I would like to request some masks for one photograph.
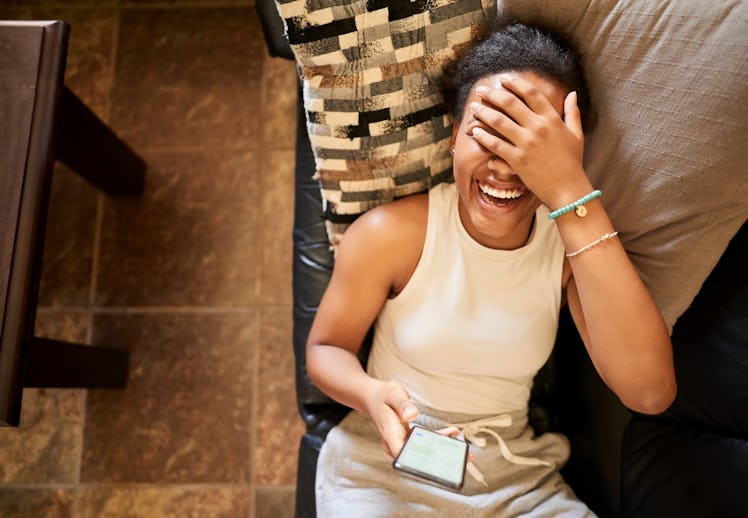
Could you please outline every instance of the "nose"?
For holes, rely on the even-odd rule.
[[[487,164],[487,169],[491,172],[493,177],[498,180],[506,180],[514,178],[518,176],[504,160],[498,157],[494,157],[489,160]]]

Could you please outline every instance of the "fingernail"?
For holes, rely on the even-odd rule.
[[[474,129],[473,127],[472,134],[474,136],[480,136],[482,135],[484,130],[482,128],[476,127]]]
[[[484,94],[488,92],[490,90],[489,87],[483,85],[476,87],[476,93],[479,94]]]
[[[418,414],[418,409],[414,407],[410,406],[405,408],[403,412],[403,418],[407,420],[408,420],[415,418]]]
[[[475,112],[480,106],[481,105],[477,102],[471,102],[469,106],[471,112]]]

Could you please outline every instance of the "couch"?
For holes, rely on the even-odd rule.
[[[536,432],[559,431],[568,435],[572,445],[571,459],[561,472],[580,498],[602,517],[697,517],[748,516],[748,268],[748,238],[744,223],[748,207],[742,201],[726,220],[715,257],[692,269],[696,280],[690,284],[680,281],[686,294],[665,292],[666,301],[678,300],[670,307],[674,353],[679,392],[672,408],[658,416],[637,415],[624,408],[596,374],[567,312],[562,313],[554,354],[536,377],[529,415]],[[300,84],[296,144],[296,194],[293,239],[293,345],[296,361],[296,385],[299,412],[307,427],[299,442],[296,517],[315,517],[314,490],[316,459],[327,433],[349,410],[325,397],[308,379],[305,369],[305,341],[318,304],[330,275],[334,260],[324,207],[308,132],[303,90]],[[286,37],[286,28],[273,0],[256,0],[256,7],[271,57],[295,60],[296,56]],[[505,2],[520,19],[533,21],[532,2]],[[736,177],[742,194],[747,183],[745,159],[731,163],[730,177]],[[646,232],[639,241],[631,230],[631,251],[635,257],[648,242]],[[734,129],[727,125],[725,140],[745,138],[745,123]],[[658,13],[668,11],[666,3],[651,2]],[[745,9],[738,5],[741,24],[746,27]],[[596,3],[576,2],[593,12]],[[583,13],[571,13],[583,20],[573,26],[584,26]],[[593,166],[598,158],[585,156]],[[613,9],[608,1],[600,9]],[[697,217],[686,215],[698,226]],[[653,150],[667,155],[667,149]]]

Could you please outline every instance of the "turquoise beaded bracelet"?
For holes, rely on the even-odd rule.
[[[594,191],[572,203],[562,207],[548,214],[549,219],[553,220],[560,216],[569,212],[575,209],[577,214],[580,218],[586,216],[587,212],[583,205],[588,202],[602,195],[601,190],[594,190]]]

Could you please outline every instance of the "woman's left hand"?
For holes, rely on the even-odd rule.
[[[576,101],[576,93],[572,92],[565,96],[562,118],[546,96],[529,82],[514,74],[501,75],[503,89],[486,87],[478,88],[477,92],[483,103],[473,103],[468,107],[476,118],[492,129],[495,134],[480,128],[474,128],[472,132],[475,140],[510,166],[523,182],[543,203],[552,208],[557,208],[589,192],[589,183],[583,170],[583,134],[581,116]]]

